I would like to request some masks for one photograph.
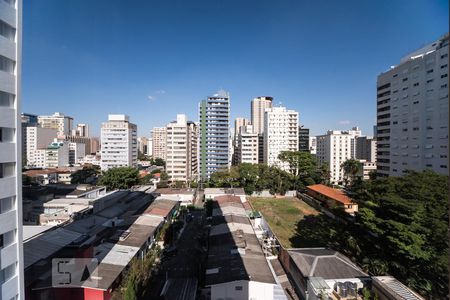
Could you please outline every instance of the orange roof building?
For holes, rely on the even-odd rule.
[[[312,197],[322,202],[326,203],[328,207],[335,207],[339,206],[344,207],[344,210],[348,213],[354,215],[354,213],[358,211],[358,204],[356,203],[341,190],[332,188],[322,184],[318,184],[314,185],[306,186],[307,190],[307,194]]]

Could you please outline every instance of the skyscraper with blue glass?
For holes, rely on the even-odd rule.
[[[223,90],[219,90],[216,94],[209,96],[206,100],[202,100],[199,104],[199,121],[200,125],[199,140],[199,173],[200,179],[208,179],[212,173],[220,169],[228,169],[229,165],[229,131],[230,109],[230,100],[229,93]]]

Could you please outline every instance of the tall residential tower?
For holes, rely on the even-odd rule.
[[[400,64],[383,73],[378,76],[377,85],[377,174],[383,176],[401,176],[405,170],[419,170],[429,169],[441,174],[448,174],[448,125],[449,121],[448,70],[449,35],[448,33],[436,41],[412,53],[401,59]]]
[[[101,170],[106,170],[117,167],[132,166],[136,166],[138,153],[137,144],[137,126],[129,122],[129,117],[125,115],[109,115],[108,122],[102,123],[101,132]]]
[[[277,166],[288,171],[288,165],[280,161],[278,157],[282,151],[298,151],[298,145],[299,113],[293,110],[288,110],[284,107],[275,107],[266,109],[264,120],[264,163],[270,166]]]
[[[258,163],[264,163],[264,123],[265,113],[266,109],[272,108],[273,97],[261,96],[262,97],[257,97],[252,100],[251,105],[251,123],[253,127],[254,132],[258,134]]]
[[[178,113],[176,121],[170,123],[166,125],[167,131],[166,162],[166,170],[171,182],[180,181],[186,182],[197,178],[198,161],[197,160],[197,139],[198,133],[197,126],[194,122],[188,121],[186,115]]]
[[[24,299],[24,290],[22,232],[22,182],[21,117],[21,46],[22,24],[22,0],[0,1],[0,299]]]
[[[230,160],[229,130],[230,106],[230,98],[228,92],[221,90],[215,94],[200,102],[199,105],[199,120],[200,124],[199,143],[199,176],[203,179],[209,178],[211,174],[220,169],[228,169]]]

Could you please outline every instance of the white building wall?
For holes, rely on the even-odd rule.
[[[340,167],[347,159],[356,159],[356,138],[361,135],[361,131],[355,126],[352,130],[344,131],[334,131],[332,130],[328,131],[326,135],[317,136],[317,151],[316,155],[318,159],[319,164],[328,163],[330,174],[330,180],[332,184],[342,184],[344,177],[343,169]]]
[[[137,162],[137,126],[129,122],[128,116],[124,115],[109,115],[108,122],[102,123],[101,134],[101,169],[104,171],[114,167],[136,166]]]
[[[0,128],[2,135],[0,142],[0,234],[3,240],[3,244],[0,248],[0,272],[3,276],[0,280],[0,299],[24,299],[23,247],[22,240],[22,200],[21,171],[22,167],[21,110],[21,49],[22,27],[22,0],[17,0],[10,3],[0,0],[0,20],[6,24],[0,36],[0,82]]]
[[[258,153],[259,148],[258,135],[257,133],[253,133],[253,128],[251,125],[247,125],[240,128],[238,135],[238,143],[237,141],[238,146],[236,155],[239,163],[243,163],[258,164]]]
[[[26,136],[27,152],[26,151],[27,159],[27,165],[33,167],[37,167],[36,163],[34,160],[35,155],[34,154],[36,150],[46,148],[57,136],[57,130],[50,128],[43,128],[36,126],[27,126],[25,132]]]
[[[160,158],[164,160],[166,160],[166,144],[167,134],[166,127],[157,127],[153,128],[151,133],[152,137],[152,152],[153,158]]]
[[[292,110],[288,110],[284,107],[274,107],[270,109],[266,109],[266,112],[264,120],[265,124],[264,131],[264,163],[270,166],[277,166],[285,170],[288,170],[288,166],[277,158],[282,151],[298,151],[298,130],[299,116],[298,112]]]
[[[377,174],[387,176],[401,176],[405,170],[413,170],[418,171],[429,169],[441,174],[448,174],[448,114],[449,108],[448,85],[449,79],[448,54],[449,50],[448,46],[449,38],[448,33],[436,41],[403,58],[400,64],[383,73],[378,76],[377,87]]]

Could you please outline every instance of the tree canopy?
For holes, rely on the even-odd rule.
[[[256,191],[268,190],[273,194],[283,194],[289,190],[301,189],[308,185],[325,182],[328,171],[323,169],[323,167],[318,167],[314,156],[306,152],[289,152],[285,151],[282,157],[291,164],[290,169],[291,173],[274,166],[268,166],[264,164],[255,164],[243,163],[237,166],[233,166],[229,169],[220,170],[212,174],[206,186],[213,187],[242,187],[248,195]]]
[[[71,183],[74,184],[79,184],[88,183],[89,180],[92,179],[97,176],[100,172],[100,168],[97,166],[85,166],[87,167],[83,167],[83,169],[77,171],[72,174],[71,175]]]
[[[99,180],[98,184],[106,186],[108,190],[119,189],[127,189],[135,185],[139,184],[139,173],[137,169],[130,167],[120,167],[116,168],[113,168],[106,171]]]
[[[448,226],[449,222],[448,209],[448,176],[439,175],[431,171],[409,172],[401,177],[381,178],[360,183],[352,187],[353,198],[359,203],[360,208],[357,220],[359,224],[365,231],[373,233],[376,237],[372,237],[373,242],[379,245],[379,249],[376,253],[380,260],[386,264],[390,273],[428,297],[443,298],[448,294]]]

